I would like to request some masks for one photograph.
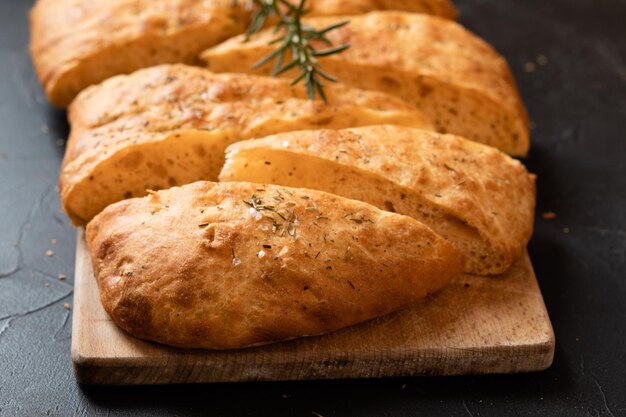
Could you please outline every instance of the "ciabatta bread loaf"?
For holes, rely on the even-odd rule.
[[[129,73],[138,69],[164,63],[194,63],[200,51],[246,30],[249,14],[241,7],[235,6],[231,0],[38,0],[31,13],[31,55],[40,80],[51,102],[65,108],[82,89],[118,74]]]
[[[336,45],[347,43],[351,46],[344,52],[320,58],[320,62],[325,71],[337,77],[341,82],[361,88],[381,91],[393,94],[413,103],[430,116],[440,132],[456,134],[497,148],[512,155],[525,156],[529,148],[529,134],[527,114],[506,61],[488,44],[455,22],[427,15],[396,12],[373,12],[368,14],[350,17],[348,25],[328,33],[329,39]],[[254,69],[252,65],[275,48],[268,41],[276,36],[272,31],[264,31],[245,43],[238,36],[204,52],[202,56],[211,70],[217,72],[239,72],[267,74],[273,66],[267,65]],[[336,22],[337,18],[314,18],[306,20],[309,25],[321,28]],[[288,72],[283,75],[292,79],[294,72]],[[319,45],[320,50],[329,46]]]
[[[451,242],[466,255],[465,271],[476,274],[496,274],[504,272],[524,250],[532,234],[535,202],[535,177],[527,172],[522,164],[493,148],[450,135],[445,135],[411,128],[395,126],[375,126],[352,129],[292,132],[252,141],[239,142],[228,149],[227,162],[220,176],[221,181],[250,181],[323,190],[347,197],[368,202],[380,208],[412,216],[426,224]]]
[[[40,80],[51,102],[57,106],[64,107],[83,89],[115,75],[129,73],[141,68],[167,63],[195,63],[200,52],[228,38],[242,33],[250,23],[250,11],[245,6],[247,0],[38,0],[31,14],[31,54]],[[448,0],[307,0],[307,6],[313,15],[353,14],[376,10],[404,10],[412,12],[433,13],[443,17],[454,18],[456,13]]]
[[[119,76],[84,91],[71,106],[69,114],[71,132],[61,172],[60,187],[63,206],[75,225],[84,224],[108,205],[125,198],[145,195],[147,189],[157,190],[200,180],[216,180],[223,164],[225,147],[236,141],[287,131],[322,127],[341,128],[386,123],[432,128],[430,121],[412,106],[394,97],[379,93],[359,90],[336,84],[327,87],[328,103],[307,100],[304,89],[291,86],[288,80],[237,74],[214,74],[202,68],[179,65],[166,65],[142,70],[127,76]]]
[[[259,345],[329,332],[398,310],[441,288],[462,271],[462,253],[421,223],[409,217],[381,211],[368,204],[316,191],[253,184],[200,182],[113,204],[88,224],[86,235],[103,306],[116,323],[134,336],[170,345],[189,348],[230,349]]]

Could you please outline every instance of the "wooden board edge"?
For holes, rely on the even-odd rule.
[[[548,369],[553,363],[555,348],[555,340],[552,334],[545,339],[532,344],[509,347],[495,347],[481,350],[469,362],[466,354],[456,354],[455,349],[450,349],[448,355],[435,367],[425,366],[422,358],[407,354],[396,353],[394,361],[386,361],[379,356],[368,356],[365,351],[357,353],[358,360],[347,360],[339,354],[322,362],[311,359],[305,372],[294,373],[294,364],[290,362],[278,363],[274,361],[256,363],[253,369],[245,363],[235,372],[231,370],[230,375],[237,373],[241,377],[224,379],[219,376],[222,372],[213,372],[212,364],[191,360],[186,363],[148,363],[144,360],[134,360],[130,358],[105,358],[91,357],[83,355],[78,344],[72,351],[72,359],[75,376],[79,383],[89,385],[157,385],[166,384],[277,381],[319,380],[366,378],[447,376],[454,376],[474,374],[505,374],[539,372]]]
[[[79,285],[81,278],[79,275],[84,269],[84,257],[80,254],[85,250],[84,243],[84,228],[78,228],[76,234],[75,276],[74,279],[74,307],[72,311],[71,353],[71,358],[75,377],[80,384],[85,378],[84,370],[88,363],[92,362],[94,358],[90,358],[82,354],[83,349],[80,343],[81,339],[83,322],[80,319],[82,315],[82,303],[75,301],[82,299],[83,286]]]
[[[219,377],[220,371],[212,372],[210,365],[206,366],[191,363],[181,364],[147,366],[140,364],[134,366],[125,361],[114,364],[94,358],[83,357],[79,354],[73,355],[75,376],[78,382],[87,385],[153,385],[201,383],[322,380],[367,378],[451,376],[478,374],[528,373],[543,371],[551,366],[554,353],[554,344],[547,340],[546,343],[524,347],[525,352],[514,355],[508,353],[506,359],[499,359],[487,351],[482,355],[478,355],[469,363],[466,356],[455,356],[445,359],[435,367],[425,367],[420,358],[408,357],[392,361],[382,361],[378,358],[347,362],[339,358],[309,365],[305,372],[293,374],[289,377],[283,377],[293,371],[293,363],[278,364],[274,362],[268,363],[258,363],[253,367],[245,364],[236,372],[232,371],[228,374],[238,373],[239,377],[226,380]]]

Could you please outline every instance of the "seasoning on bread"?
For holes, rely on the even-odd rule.
[[[86,235],[104,308],[120,327],[137,337],[179,347],[221,349],[241,348],[330,332],[398,310],[441,288],[462,272],[463,255],[430,229],[412,218],[379,210],[368,204],[317,191],[244,183],[222,183],[200,182],[151,194],[147,197],[122,201],[107,208],[88,225]]]
[[[179,65],[165,65],[138,71],[130,75],[115,77],[82,92],[72,105],[69,112],[71,132],[61,172],[60,187],[63,206],[75,225],[84,224],[108,205],[125,198],[145,195],[147,189],[158,190],[199,180],[215,180],[223,165],[225,148],[234,141],[288,131],[321,127],[340,128],[386,123],[432,128],[430,121],[412,106],[395,97],[376,92],[364,91],[335,84],[327,86],[328,103],[307,100],[305,90],[290,85],[288,80],[237,74],[214,74],[202,68]]]
[[[439,132],[456,134],[497,148],[512,155],[525,156],[529,148],[529,131],[527,114],[506,61],[488,44],[455,22],[427,15],[398,12],[374,12],[363,15],[350,17],[350,24],[327,33],[333,45],[350,44],[350,48],[339,54],[319,58],[322,68],[342,82],[356,87],[391,93],[413,103],[430,116]],[[254,36],[249,42],[243,43],[241,37],[235,37],[201,54],[209,69],[216,72],[238,72],[266,74],[272,69],[264,66],[253,69],[252,64],[273,50],[267,41],[275,36],[271,31],[264,31]],[[313,27],[324,27],[334,22],[336,18],[313,18],[304,20]],[[287,72],[283,75],[292,79],[293,73]]]
[[[221,181],[250,181],[316,189],[367,202],[383,209],[411,216],[424,223],[451,242],[466,255],[465,272],[483,275],[503,273],[522,254],[532,234],[535,202],[535,176],[528,173],[520,162],[493,148],[458,137],[398,126],[373,126],[342,130],[327,130],[292,132],[234,144],[228,148],[226,164],[220,176]]]
[[[246,0],[38,0],[31,13],[31,53],[38,76],[50,101],[56,106],[66,107],[81,90],[115,75],[127,73],[143,68],[166,63],[195,63],[201,51],[233,36],[243,33],[250,23],[250,11],[245,6]],[[351,14],[380,9],[393,9],[436,14],[443,17],[454,18],[456,13],[448,0],[307,0],[307,7],[312,9],[311,15]]]

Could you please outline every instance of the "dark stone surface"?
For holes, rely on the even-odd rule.
[[[27,51],[27,13],[32,1],[0,0],[0,416],[72,415],[173,416],[193,415],[228,416],[242,415],[303,416],[407,416],[430,415],[453,416],[626,416],[626,0],[459,0],[463,23],[495,45],[509,59],[533,119],[533,148],[527,165],[539,175],[539,201],[536,231],[530,250],[556,333],[557,345],[554,367],[542,373],[523,375],[285,383],[264,383],[122,388],[80,387],[73,378],[70,357],[71,314],[62,305],[72,302],[74,232],[59,209],[59,199],[55,187],[64,147],[56,142],[67,135],[65,114],[49,107],[33,74]],[[524,72],[524,65],[541,55],[547,58],[545,66],[536,64],[535,72]],[[550,223],[540,219],[541,212],[556,211],[559,217]],[[65,283],[56,279],[59,272],[69,276]]]

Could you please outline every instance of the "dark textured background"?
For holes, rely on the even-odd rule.
[[[27,13],[32,1],[0,0],[0,416],[74,415],[177,416],[191,415],[228,416],[246,415],[299,416],[400,416],[436,415],[447,416],[626,416],[626,0],[459,0],[463,23],[495,45],[509,60],[533,119],[533,148],[527,164],[539,177],[539,214],[548,210],[557,212],[559,218],[549,223],[539,217],[530,250],[556,334],[557,344],[554,366],[546,372],[525,375],[285,383],[265,383],[123,388],[79,387],[73,378],[70,357],[71,318],[63,303],[72,303],[74,232],[59,209],[59,199],[55,187],[67,129],[64,113],[49,107],[33,74],[26,47],[28,38]],[[57,281],[58,273],[69,275],[66,282]],[[534,72],[523,69],[535,61]],[[47,250],[55,251],[52,257],[45,256]]]

